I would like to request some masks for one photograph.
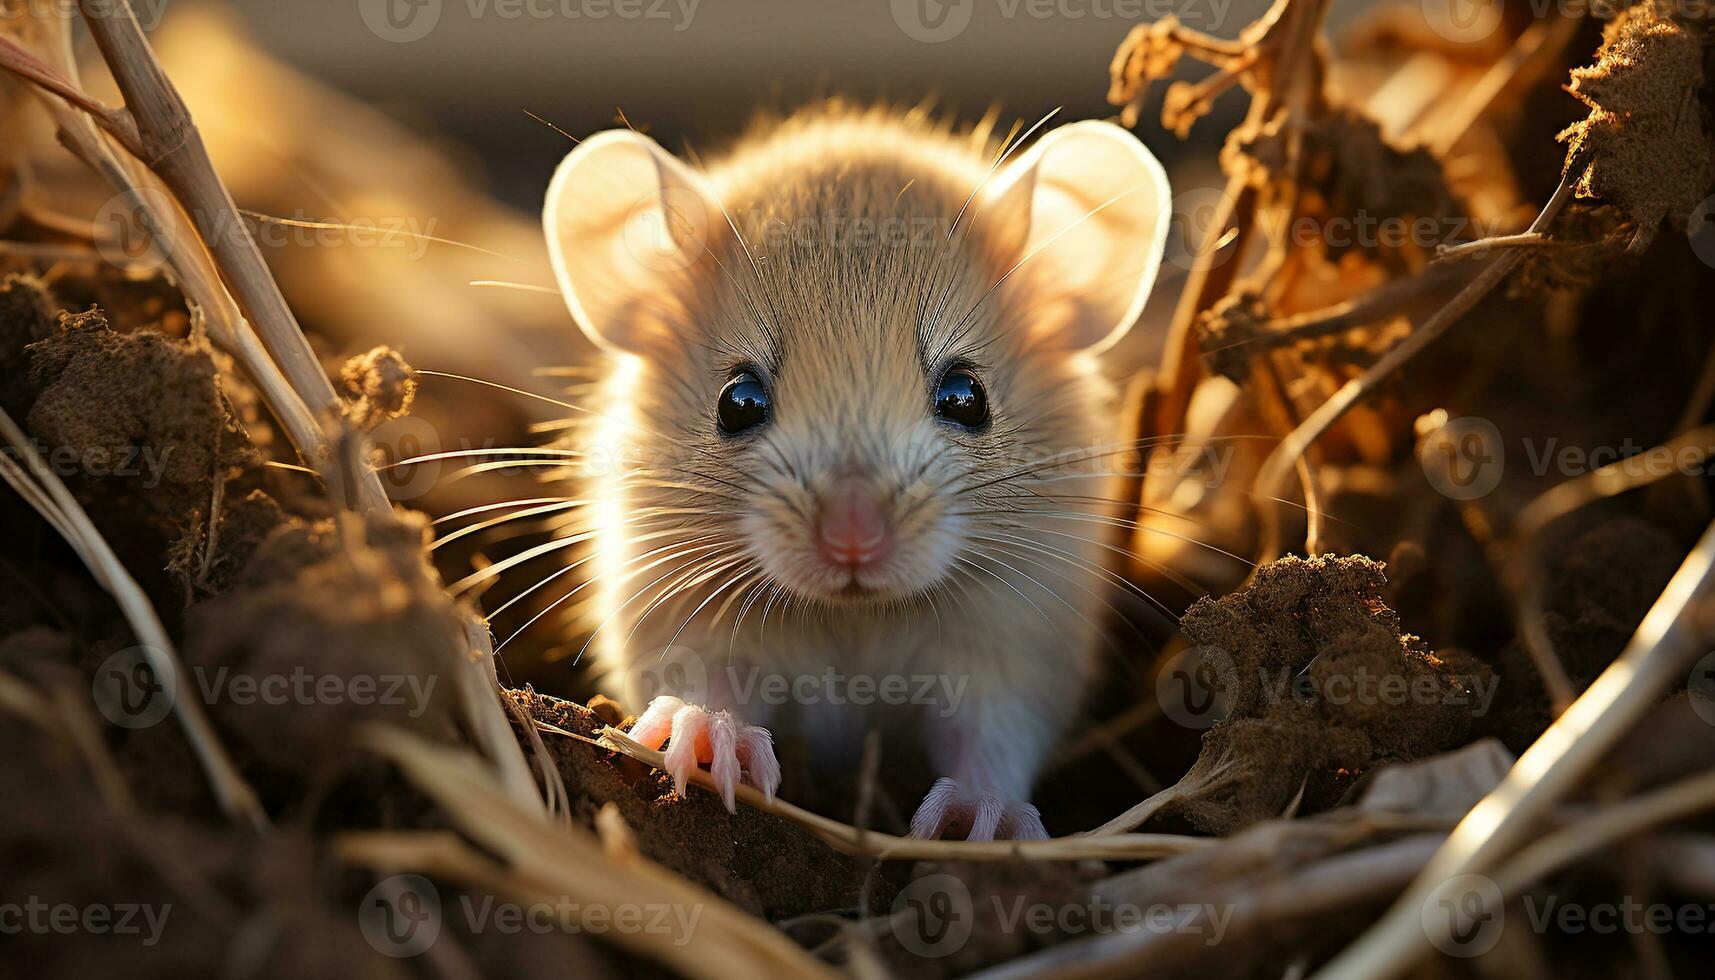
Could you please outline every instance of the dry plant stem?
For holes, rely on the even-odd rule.
[[[1624,651],[1519,759],[1500,785],[1470,811],[1421,875],[1379,922],[1317,975],[1325,980],[1383,980],[1401,975],[1428,952],[1420,911],[1444,881],[1462,874],[1484,873],[1534,834],[1548,808],[1579,784],[1633,726],[1658,704],[1663,693],[1681,682],[1708,642],[1697,615],[1715,586],[1715,526],[1710,525],[1645,618]]]
[[[1651,473],[1646,467],[1635,474],[1627,474],[1630,460],[1620,460],[1559,484],[1532,500],[1516,517],[1512,537],[1519,542],[1509,569],[1519,596],[1518,630],[1550,693],[1556,716],[1577,696],[1554,650],[1546,628],[1545,596],[1540,550],[1544,531],[1556,520],[1593,502],[1651,484],[1674,471]],[[1688,431],[1661,446],[1678,458],[1681,452],[1694,454],[1694,463],[1705,460],[1710,439],[1715,437],[1715,423]]]
[[[160,65],[127,4],[120,17],[115,0],[100,0],[103,10],[90,9],[97,0],[82,0],[86,23],[118,85],[136,129],[138,157],[166,183],[205,242],[232,293],[294,389],[323,424],[332,425],[343,417],[343,406],[268,269],[249,230],[212,165],[188,109]],[[391,513],[391,505],[377,477],[364,468],[348,486],[337,487],[350,507],[372,516]],[[336,471],[325,456],[312,461],[331,482]]]
[[[292,442],[348,507],[374,517],[392,515],[392,507],[373,469],[363,465],[345,466],[325,428],[341,419],[343,409],[206,154],[187,109],[161,69],[128,6],[121,6],[124,16],[115,18],[113,9],[88,12],[85,18],[126,98],[129,113],[112,111],[84,94],[70,81],[19,48],[0,45],[0,63],[91,113],[90,118],[166,183],[195,226],[195,234],[181,231],[185,214],[162,215],[141,195],[134,195],[147,229],[172,260],[184,293],[212,320],[218,335],[247,369]],[[472,658],[461,681],[462,700],[473,735],[493,759],[519,802],[541,804],[520,747],[511,736],[494,679],[493,652],[485,631],[479,640],[471,639]],[[115,156],[83,120],[72,118],[55,105],[62,141],[117,189],[133,191],[144,185],[144,177]],[[265,346],[234,301],[235,295],[254,316],[261,310],[269,319],[258,321],[270,339]],[[482,624],[467,611],[462,614],[473,637]]]
[[[1063,837],[1048,840],[1002,841],[919,840],[878,833],[820,816],[779,799],[769,800],[752,786],[737,786],[737,800],[799,825],[837,850],[853,855],[890,860],[1003,860],[1016,858],[1042,860],[1145,860],[1185,853],[1218,844],[1214,839],[1174,835],[1132,834]],[[616,728],[605,727],[599,740],[591,740],[539,722],[541,730],[578,739],[630,757],[664,772],[664,753],[644,747]],[[694,771],[690,781],[712,793],[719,793],[710,774],[700,769]]]
[[[1445,158],[1455,150],[1464,137],[1504,94],[1530,82],[1551,63],[1575,36],[1583,17],[1579,16],[1560,16],[1552,21],[1538,21],[1522,32],[1504,57],[1494,63],[1460,103],[1438,127],[1438,131],[1430,142],[1436,158]]]
[[[144,590],[128,573],[80,505],[56,474],[42,461],[11,417],[0,409],[0,432],[29,469],[29,477],[24,477],[21,466],[8,455],[0,454],[0,467],[8,481],[68,539],[102,587],[115,598],[136,635],[145,657],[158,677],[185,677],[166,631]],[[268,819],[255,795],[221,745],[200,704],[193,696],[180,696],[173,700],[172,710],[182,726],[223,810],[231,817],[241,819],[260,831],[268,826]],[[46,494],[49,509],[43,511],[42,500],[24,491],[20,483],[32,482]]]
[[[132,150],[139,148],[138,136],[133,121],[122,112],[115,110],[92,98],[51,67],[7,37],[0,36],[0,66],[54,94],[90,114],[123,145]]]
[[[150,196],[140,193],[147,178],[112,152],[86,117],[80,117],[55,101],[49,107],[57,122],[62,143],[100,175],[117,192],[130,194],[140,220],[166,257],[188,302],[201,312],[214,340],[239,361],[295,448],[307,460],[313,460],[327,439],[311,412],[271,358],[219,278],[202,243],[184,226],[182,215],[158,213]]]
[[[1404,313],[1412,304],[1472,277],[1467,266],[1432,266],[1414,276],[1393,280],[1352,299],[1323,309],[1278,318],[1263,324],[1257,335],[1208,351],[1214,353],[1241,346],[1255,344],[1267,349],[1342,333]]]
[[[1524,253],[1514,248],[1501,254],[1460,292],[1407,337],[1372,364],[1363,374],[1344,385],[1294,430],[1267,456],[1256,478],[1256,492],[1266,497],[1280,496],[1287,477],[1306,450],[1367,395],[1455,324],[1511,272]],[[1582,166],[1570,166],[1557,189],[1530,226],[1528,233],[1541,233],[1571,197]],[[1266,505],[1260,509],[1266,526],[1262,541],[1278,541],[1279,509]],[[1266,553],[1259,559],[1259,565],[1278,556]]]
[[[519,807],[494,780],[493,771],[467,750],[436,745],[400,730],[377,726],[365,732],[364,745],[399,765],[411,781],[436,801],[462,832],[505,863],[495,871],[522,885],[582,904],[611,904],[617,894],[632,902],[701,911],[696,943],[675,943],[645,930],[615,930],[613,939],[688,976],[716,978],[763,976],[831,978],[837,974],[792,943],[784,934],[664,868],[636,855],[616,859],[591,832],[575,826],[555,826],[540,811]],[[375,835],[369,840],[385,840],[388,835]]]
[[[1492,876],[1502,896],[1515,895],[1556,870],[1597,850],[1620,842],[1642,832],[1715,808],[1715,770],[1601,809],[1585,818],[1558,829],[1522,849]]]
[[[1443,839],[1439,834],[1424,834],[1336,855],[1289,874],[1192,896],[1193,901],[1226,908],[1229,918],[1222,948],[1245,950],[1250,938],[1265,942],[1294,925],[1376,902],[1406,886]],[[1114,932],[1091,939],[1062,944],[974,975],[982,980],[1031,980],[1048,977],[1058,980],[1128,980],[1161,972],[1171,975],[1243,975],[1249,971],[1212,962],[1208,936],[1194,931],[1141,929]]]
[[[1559,243],[1538,233],[1527,232],[1511,235],[1494,236],[1450,246],[1440,246],[1435,256],[1437,262],[1459,261],[1508,249],[1553,247]]]

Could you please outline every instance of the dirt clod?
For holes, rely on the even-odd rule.
[[[1380,599],[1386,580],[1380,563],[1363,557],[1285,558],[1258,569],[1252,586],[1225,597],[1199,600],[1185,615],[1181,628],[1219,675],[1227,706],[1226,717],[1204,736],[1203,748],[1188,780],[1203,787],[1169,809],[1203,830],[1226,835],[1287,811],[1298,798],[1301,812],[1327,806],[1360,775],[1382,764],[1410,760],[1465,743],[1493,680],[1488,671],[1464,657],[1439,657],[1425,650],[1419,638],[1401,631],[1397,615]]]
[[[349,359],[341,369],[341,381],[350,399],[350,417],[360,429],[369,429],[387,420],[407,414],[414,400],[418,382],[415,372],[399,353],[386,346],[378,346],[363,354]]]

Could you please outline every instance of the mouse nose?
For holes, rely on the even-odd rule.
[[[838,490],[823,501],[818,520],[818,534],[820,549],[827,558],[835,563],[857,567],[873,564],[885,558],[892,551],[893,539],[890,524],[873,492],[857,487],[846,487]]]

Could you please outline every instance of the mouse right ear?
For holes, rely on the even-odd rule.
[[[576,323],[596,345],[611,352],[644,353],[678,328],[688,314],[678,306],[684,291],[671,288],[689,281],[712,257],[728,229],[723,212],[700,175],[671,156],[654,141],[631,130],[609,130],[581,142],[559,165],[548,188],[543,217],[548,251],[558,285]]]

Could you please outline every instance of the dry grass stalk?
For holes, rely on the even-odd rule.
[[[539,812],[521,808],[502,791],[489,768],[467,751],[437,746],[397,730],[377,726],[364,739],[368,747],[399,765],[410,779],[444,809],[463,832],[505,862],[498,865],[459,840],[444,835],[427,839],[389,833],[350,838],[340,848],[348,859],[391,857],[385,867],[441,873],[526,899],[546,897],[600,906],[620,901],[700,910],[695,943],[676,944],[656,933],[616,930],[613,939],[632,951],[658,961],[687,976],[720,979],[749,976],[832,978],[836,973],[813,958],[776,929],[635,853],[617,861],[596,836],[580,827],[553,825]]]
[[[20,465],[10,454],[0,453],[0,475],[56,529],[75,550],[98,582],[118,603],[139,642],[144,657],[159,677],[184,677],[174,646],[145,591],[129,574],[67,487],[40,457],[26,435],[5,411],[0,409],[0,435],[24,463]],[[267,828],[268,820],[255,794],[220,743],[200,703],[193,697],[176,697],[171,705],[225,813],[258,829]]]
[[[1707,646],[1695,609],[1709,600],[1715,577],[1715,526],[1711,524],[1647,615],[1625,650],[1520,758],[1505,780],[1464,818],[1424,872],[1376,925],[1317,975],[1329,980],[1365,980],[1398,976],[1428,952],[1420,918],[1421,907],[1445,881],[1460,875],[1486,872],[1536,832],[1546,810],[1572,790],[1639,720],[1657,705],[1663,693],[1682,681],[1692,662]]]
[[[1279,495],[1291,470],[1295,468],[1308,449],[1353,407],[1454,325],[1501,282],[1524,257],[1524,250],[1514,248],[1504,251],[1471,282],[1402,341],[1368,367],[1363,374],[1344,385],[1280,442],[1259,468],[1255,490],[1266,497]],[[1573,164],[1526,232],[1540,235],[1570,199],[1583,167]],[[1275,507],[1262,507],[1266,527],[1274,529],[1279,527],[1279,513]],[[1262,537],[1265,542],[1278,542],[1278,534],[1271,530]],[[1277,556],[1265,553],[1264,561]]]
[[[117,158],[84,122],[56,112],[69,144],[116,188],[131,192],[158,243],[173,257],[188,297],[214,319],[301,453],[346,506],[373,517],[391,518],[391,505],[375,471],[361,463],[362,438],[352,439],[351,454],[342,453],[327,432],[343,420],[344,407],[292,314],[228,192],[214,170],[183,101],[161,67],[128,6],[101,0],[100,10],[84,4],[85,19],[126,101],[125,110],[112,110],[80,92],[69,64],[59,71],[5,38],[0,38],[0,64],[76,106],[160,178],[184,214],[164,215],[149,203],[142,174]],[[465,610],[472,660],[459,677],[461,701],[473,735],[498,768],[516,800],[542,802],[502,708],[487,629]],[[201,240],[199,248],[191,235],[173,233],[187,216]],[[57,19],[48,27],[64,42],[66,25]]]
[[[834,848],[848,854],[890,860],[1149,860],[1216,846],[1218,841],[1211,838],[1159,834],[1097,833],[1044,840],[1002,841],[921,840],[879,833],[826,818],[779,799],[769,800],[751,786],[737,786],[737,800],[798,825]],[[664,753],[643,747],[617,728],[608,727],[592,744],[619,753],[664,771]],[[718,792],[709,773],[699,769],[692,774],[691,782],[711,792]],[[538,722],[541,730],[586,741],[580,735]]]

